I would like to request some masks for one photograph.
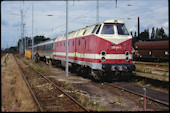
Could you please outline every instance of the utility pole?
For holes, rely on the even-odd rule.
[[[24,43],[25,47],[24,47],[25,48],[24,50],[26,50],[25,24],[23,24],[23,34],[24,34],[24,38],[25,40],[24,41],[25,41],[25,44]],[[25,52],[25,51],[24,51]],[[26,53],[25,53],[26,54]]]
[[[21,12],[21,55],[23,52],[23,14],[22,10],[20,10]]]
[[[96,24],[99,23],[99,0],[97,0],[96,13]]]
[[[23,51],[25,54],[26,45],[25,32],[25,27],[24,18],[24,14],[22,15],[23,17],[22,21],[24,22],[22,22],[23,26]],[[23,2],[23,12],[24,10],[24,0]],[[25,40],[25,44],[24,42]]]
[[[34,40],[33,29],[33,15],[34,17],[33,10],[33,2],[32,5],[32,60],[33,58],[34,54],[33,56],[34,50],[34,46],[33,48],[34,44]]]
[[[116,4],[116,5],[115,5],[117,9],[117,1],[118,0],[115,0]]]
[[[68,0],[66,0],[66,77],[68,77],[68,69],[69,71],[68,67],[69,69],[68,64]]]
[[[140,21],[138,16],[138,39],[140,39]]]

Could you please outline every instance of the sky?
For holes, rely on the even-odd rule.
[[[66,33],[66,1],[2,1],[1,4],[1,49],[8,48],[12,46],[17,46],[18,39],[21,39],[21,9],[23,12],[23,18],[25,26],[25,32],[23,36],[32,37],[32,22],[33,24],[33,36],[39,35],[51,38],[52,39],[58,36]],[[164,27],[165,32],[169,37],[169,29],[168,0],[117,0],[117,8],[115,0],[99,0],[99,22],[104,22],[102,21],[113,19],[117,19],[122,20],[125,24],[129,32],[137,32],[138,28],[138,16],[140,19],[140,32],[144,31],[145,29],[149,29],[149,33],[153,27],[158,28]],[[97,23],[96,14],[97,10],[97,0],[69,0],[68,3],[68,32],[82,28]],[[33,19],[32,16],[32,11],[33,13]]]

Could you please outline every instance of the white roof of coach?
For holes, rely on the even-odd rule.
[[[49,44],[54,42],[54,39],[49,39],[51,40],[44,41],[39,43],[35,45],[34,46],[34,47],[44,45]]]

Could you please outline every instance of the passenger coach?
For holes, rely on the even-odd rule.
[[[47,64],[48,63],[51,63],[53,56],[53,46],[54,40],[47,40],[47,41],[40,43],[34,46],[34,51],[33,52],[35,61],[37,62],[41,59],[45,60]]]

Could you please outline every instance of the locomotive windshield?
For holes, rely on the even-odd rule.
[[[108,24],[104,24],[103,29],[102,28],[101,34],[114,34],[114,26],[113,25],[115,24],[110,24],[106,23]]]
[[[129,34],[125,26],[126,25],[121,24],[117,24],[117,30],[119,35],[129,35]]]

